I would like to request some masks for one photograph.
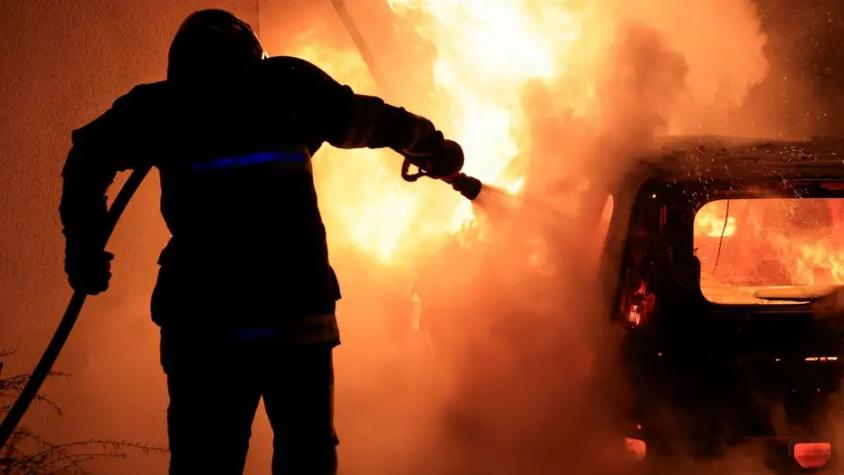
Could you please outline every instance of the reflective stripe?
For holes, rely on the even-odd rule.
[[[225,169],[247,167],[272,163],[275,167],[287,170],[298,170],[311,171],[310,157],[304,150],[272,150],[270,151],[261,151],[248,154],[231,156],[216,157],[209,159],[199,160],[192,163],[190,167],[192,171],[199,171]]]
[[[317,315],[273,318],[264,325],[239,329],[234,334],[235,338],[242,341],[271,341],[275,343],[339,343],[339,330],[334,312]]]

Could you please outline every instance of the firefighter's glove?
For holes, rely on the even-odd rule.
[[[426,118],[407,113],[413,118],[411,128],[411,140],[399,151],[413,164],[433,178],[446,178],[455,175],[462,169],[464,161],[463,151],[457,142],[444,139],[442,132],[436,129],[432,122]]]
[[[428,140],[423,147],[418,147],[404,151],[404,155],[415,165],[423,170],[433,178],[445,178],[453,176],[460,172],[464,163],[464,157],[462,149],[458,143],[450,140],[444,140],[441,132],[437,131]]]
[[[450,140],[444,140],[439,153],[433,155],[430,159],[430,163],[431,171],[428,173],[437,178],[450,177],[454,176],[462,170],[464,163],[464,156],[462,148],[457,142]]]
[[[101,249],[91,248],[83,248],[68,246],[66,251],[65,270],[68,276],[69,283],[74,290],[90,295],[95,295],[107,290],[111,276],[110,263],[114,256],[110,253]]]

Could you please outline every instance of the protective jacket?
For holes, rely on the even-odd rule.
[[[106,219],[106,191],[118,171],[150,165],[158,168],[162,187],[161,210],[172,237],[158,260],[161,267],[152,305],[153,318],[159,325],[183,328],[261,328],[262,322],[302,322],[315,315],[333,314],[334,304],[341,294],[328,258],[325,229],[319,213],[310,159],[324,142],[343,148],[370,147],[413,148],[442,135],[427,120],[373,97],[356,94],[310,63],[293,57],[277,57],[258,62],[244,74],[201,85],[168,81],[138,86],[115,102],[111,109],[89,124],[73,132],[73,145],[63,171],[64,187],[60,208],[68,249],[97,245]],[[314,320],[314,325],[326,325],[325,320]]]

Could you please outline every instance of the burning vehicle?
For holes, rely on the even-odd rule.
[[[704,138],[667,138],[656,153],[643,160],[623,179],[613,196],[614,210],[607,236],[603,274],[613,299],[612,318],[623,328],[622,365],[632,393],[625,414],[630,427],[626,445],[643,462],[688,455],[701,458],[722,456],[731,446],[758,441],[772,470],[785,472],[829,469],[834,463],[837,450],[829,422],[838,408],[833,402],[842,378],[842,338],[844,330],[835,300],[844,281],[844,139],[817,139],[799,142]]]

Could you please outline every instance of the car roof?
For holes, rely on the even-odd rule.
[[[639,158],[637,168],[648,175],[670,181],[708,180],[717,179],[731,180],[776,179],[844,179],[844,138],[816,138],[805,140],[784,140],[705,136],[669,136],[659,138],[654,151]]]

